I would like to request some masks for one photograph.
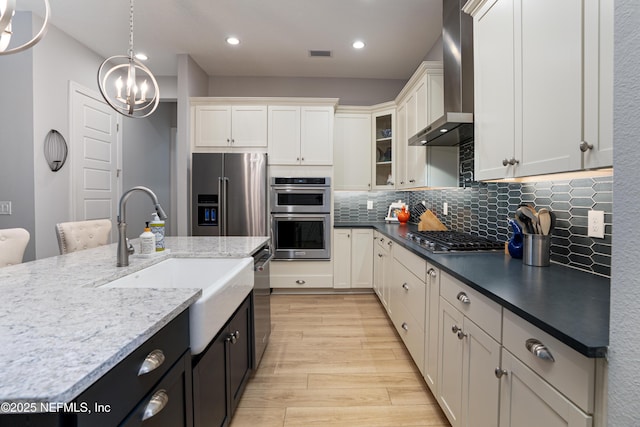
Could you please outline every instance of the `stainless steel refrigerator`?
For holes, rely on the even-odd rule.
[[[192,158],[192,236],[270,236],[267,182],[267,155],[263,153],[193,153]],[[270,333],[270,295],[269,262],[272,257],[270,248],[268,244],[254,254],[253,324],[253,369],[257,369],[269,339]]]
[[[263,153],[193,153],[192,158],[192,236],[269,236],[267,177],[267,155]]]

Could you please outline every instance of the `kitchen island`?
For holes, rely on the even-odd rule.
[[[42,402],[63,403],[71,401],[88,388],[146,341],[183,312],[198,299],[201,293],[201,289],[177,289],[101,288],[102,285],[171,257],[196,257],[207,258],[230,257],[238,258],[251,256],[268,241],[269,237],[166,237],[167,251],[149,256],[131,255],[129,267],[116,267],[116,244],[43,259],[0,269],[0,391],[0,402]]]

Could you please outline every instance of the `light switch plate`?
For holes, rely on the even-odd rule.
[[[448,215],[448,204],[449,203],[445,202],[443,204],[443,215]]]
[[[604,238],[604,211],[590,210],[588,213],[588,237]]]
[[[11,215],[11,201],[0,201],[0,215]]]
[[[373,208],[373,202],[372,200],[368,200],[367,203],[367,208],[368,210],[372,210]]]

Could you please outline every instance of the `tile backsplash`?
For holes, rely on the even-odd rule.
[[[545,181],[530,183],[472,183],[465,188],[457,188],[411,191],[358,192],[344,191],[334,191],[334,222],[384,221],[390,202],[401,200],[411,206],[424,200],[427,206],[450,229],[506,241],[511,236],[507,218],[512,218],[519,204],[524,202],[532,205],[537,209],[545,207],[555,212],[557,219],[556,227],[552,234],[551,253],[552,261],[590,272],[607,276],[611,275],[612,199],[613,176],[557,181]],[[587,237],[587,212],[592,209],[605,211],[605,238],[601,239]],[[443,215],[443,202],[448,203],[448,215]],[[367,211],[367,201],[373,201],[373,209]],[[411,222],[418,221],[412,217]]]

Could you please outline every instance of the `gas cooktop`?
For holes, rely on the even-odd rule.
[[[441,253],[476,252],[481,252],[500,251],[504,250],[504,243],[482,237],[460,232],[452,231],[417,231],[406,233],[406,239],[413,241],[429,251],[435,253]]]

